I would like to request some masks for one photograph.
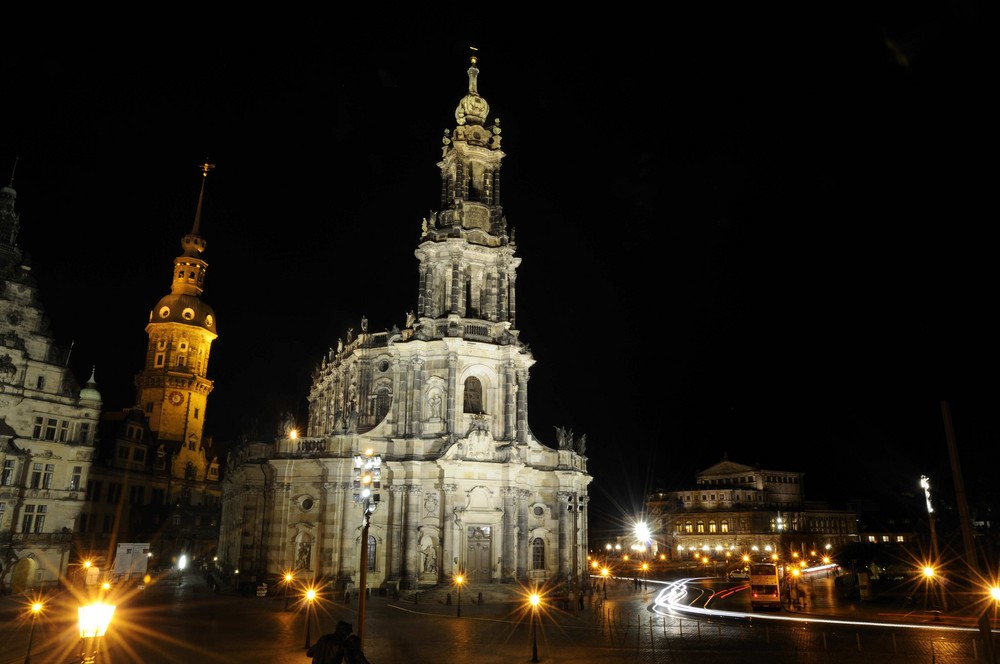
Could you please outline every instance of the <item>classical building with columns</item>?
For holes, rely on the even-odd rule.
[[[367,547],[366,583],[369,587],[424,588],[448,582],[460,572],[472,583],[564,583],[586,575],[588,474],[584,437],[558,427],[551,445],[536,438],[528,425],[529,375],[535,360],[516,328],[516,244],[500,203],[501,133],[498,119],[486,127],[489,105],[478,92],[476,58],[468,69],[468,90],[455,111],[456,127],[445,133],[440,168],[440,209],[422,220],[416,254],[419,261],[417,303],[401,327],[373,334],[364,318],[321,359],[313,375],[307,424],[286,419],[273,442],[246,442],[230,451],[223,483],[223,510],[219,548],[220,567],[241,576],[295,572],[297,579],[323,579],[341,589],[359,583],[362,545]],[[379,499],[364,543],[362,510],[355,500],[355,456],[370,450],[382,459]]]
[[[668,490],[658,489],[647,496],[646,508],[655,533],[659,533],[658,544],[669,559],[739,564],[745,554],[752,559],[765,559],[777,554],[782,561],[794,556],[804,557],[813,552],[828,552],[835,547],[858,541],[857,514],[850,510],[832,508],[823,501],[806,501],[804,472],[774,470],[738,463],[725,456],[722,460],[697,474],[693,485]]]

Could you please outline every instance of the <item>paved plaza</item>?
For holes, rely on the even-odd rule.
[[[649,609],[661,585],[652,581],[638,592],[630,580],[610,581],[606,601],[602,592],[568,606],[542,605],[533,628],[526,598],[506,587],[466,588],[459,608],[457,595],[439,589],[415,598],[372,595],[365,604],[364,651],[373,664],[463,662],[486,664],[517,662],[655,662],[721,664],[748,662],[837,664],[876,661],[880,664],[974,662],[982,655],[968,631],[910,635],[881,630],[824,626],[821,620],[847,611],[854,619],[891,621],[899,616],[869,604],[837,604],[831,583],[819,579],[805,612],[783,612],[773,617],[797,615],[814,616],[816,623],[791,626],[762,617],[736,621],[657,614]],[[307,629],[306,615],[297,598],[271,592],[265,597],[236,593],[231,587],[211,588],[202,575],[191,573],[180,579],[166,578],[120,604],[97,662],[159,664],[230,663],[309,664],[304,647],[343,618],[360,629],[357,600],[322,596]],[[33,640],[31,664],[78,662],[79,639],[68,606],[57,616],[55,610],[38,624]],[[16,598],[4,598],[3,630],[0,634],[0,664],[21,664],[25,656],[28,623]]]

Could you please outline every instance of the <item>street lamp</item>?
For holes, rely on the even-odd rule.
[[[603,598],[607,600],[607,579],[610,573],[609,568],[605,567],[601,569],[601,574],[603,578]]]
[[[304,594],[304,598],[306,603],[305,618],[306,623],[305,638],[305,649],[309,648],[311,644],[310,633],[311,622],[310,617],[313,603],[316,598],[316,590],[313,588],[307,588]]]
[[[111,622],[116,607],[102,602],[97,602],[86,606],[80,606],[78,610],[79,630],[81,639],[80,646],[80,664],[91,664],[96,661],[99,650],[99,639],[104,636]],[[90,640],[91,648],[86,648],[88,639]]]
[[[286,572],[283,577],[284,583],[283,593],[285,597],[285,603],[284,610],[288,611],[289,605],[289,599],[288,590],[289,586],[294,579],[294,574],[291,572]]]
[[[644,586],[644,590],[648,590],[648,578],[647,578],[649,566],[647,562],[642,563],[643,580]]]
[[[365,616],[365,609],[367,590],[368,544],[370,520],[380,501],[379,491],[381,483],[381,470],[382,458],[369,448],[362,454],[354,455],[353,501],[362,507],[363,522],[361,544],[359,581],[360,585],[358,608],[358,633],[359,647],[363,647]]]
[[[455,582],[457,586],[457,617],[461,617],[461,593],[462,585],[464,581],[464,577],[460,574],[455,577]]]
[[[536,591],[529,596],[529,602],[531,606],[531,620],[530,629],[532,636],[532,662],[539,662],[537,651],[537,628],[535,624],[537,617],[537,608],[541,601],[540,596]]]
[[[993,601],[993,617],[991,627],[991,629],[996,629],[998,603],[1000,605],[1000,587],[996,583],[989,589],[989,593]]]
[[[43,608],[43,604],[40,602],[34,602],[30,607],[31,615],[32,613],[31,626],[29,632],[29,636],[26,653],[24,661],[24,664],[30,664],[31,660],[31,651],[34,631],[37,618]]]

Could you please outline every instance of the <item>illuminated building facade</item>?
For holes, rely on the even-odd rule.
[[[365,319],[321,359],[311,379],[308,422],[285,421],[274,443],[248,443],[230,453],[227,463],[219,557],[226,569],[273,574],[294,569],[297,578],[324,578],[340,588],[358,583],[361,546],[367,546],[368,587],[423,588],[447,581],[460,572],[472,583],[567,582],[586,574],[588,475],[584,438],[560,428],[551,447],[535,437],[528,425],[529,372],[535,361],[516,326],[516,243],[500,204],[501,134],[498,120],[486,127],[490,105],[478,94],[475,58],[468,72],[468,92],[455,110],[456,128],[445,132],[440,169],[440,209],[422,220],[416,253],[419,263],[416,304],[403,325],[386,332],[371,332]],[[353,457],[370,449],[383,460],[379,503],[372,517],[367,542],[361,542],[362,510],[354,503]]]
[[[652,492],[646,500],[647,511],[665,551],[674,560],[700,560],[737,562],[745,554],[760,559],[776,554],[783,556],[796,552],[801,555],[858,540],[856,512],[830,509],[822,503],[805,501],[804,474],[798,472],[762,469],[725,459],[697,474],[694,485],[684,489]]]
[[[57,348],[42,304],[39,288],[17,240],[21,221],[15,207],[16,193],[12,183],[0,190],[0,594],[56,585],[69,569],[73,530],[85,498],[85,487],[90,472],[102,400],[96,388],[94,372],[82,390],[67,366],[70,349]]]

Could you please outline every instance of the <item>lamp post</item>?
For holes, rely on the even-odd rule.
[[[40,602],[36,602],[31,605],[30,609],[32,616],[26,653],[24,661],[24,664],[30,664],[31,660],[31,651],[34,631],[37,618],[43,608],[43,604]]]
[[[648,590],[648,572],[649,566],[648,562],[643,562],[642,565],[643,578],[644,590]]]
[[[457,617],[461,617],[461,591],[464,578],[462,574],[460,574],[455,577],[455,582],[457,586]]]
[[[374,454],[374,450],[369,448],[364,453],[354,456],[353,501],[361,506],[363,515],[359,575],[360,587],[358,607],[358,627],[357,634],[359,641],[359,646],[363,648],[367,587],[368,543],[370,520],[379,503],[379,493],[381,478],[381,456]]]
[[[610,573],[607,567],[601,569],[601,574],[603,578],[603,598],[607,600],[607,579]]]
[[[936,565],[940,564],[940,557],[936,535],[934,511],[931,498],[930,485],[929,479],[926,475],[922,475],[920,479],[920,486],[924,490],[926,506],[928,514],[932,556],[933,558],[932,565]],[[943,610],[947,610],[947,602],[943,585],[939,589],[942,607]]]
[[[283,593],[285,597],[285,601],[284,610],[288,611],[289,605],[289,597],[288,592],[289,586],[294,579],[294,575],[290,572],[286,572],[283,578],[284,584]]]
[[[104,636],[111,622],[116,607],[102,602],[97,602],[86,606],[80,606],[78,610],[79,630],[81,641],[79,657],[80,664],[92,664],[96,659],[99,652],[99,639]],[[91,646],[89,650],[86,646],[89,638]]]
[[[1000,604],[1000,585],[994,584],[989,591],[990,595],[993,600],[993,614],[991,626],[991,638],[996,638],[992,636],[992,630],[996,629],[998,604]],[[997,649],[993,648],[994,652]]]
[[[531,606],[531,620],[530,627],[532,642],[532,657],[531,662],[538,662],[537,643],[537,627],[535,624],[537,617],[537,608],[540,603],[541,599],[540,595],[536,591],[529,596],[529,602]]]
[[[305,618],[306,623],[305,636],[305,649],[308,649],[311,645],[310,631],[311,625],[310,615],[312,610],[313,603],[316,597],[316,590],[313,588],[308,588],[303,595],[306,603]]]

